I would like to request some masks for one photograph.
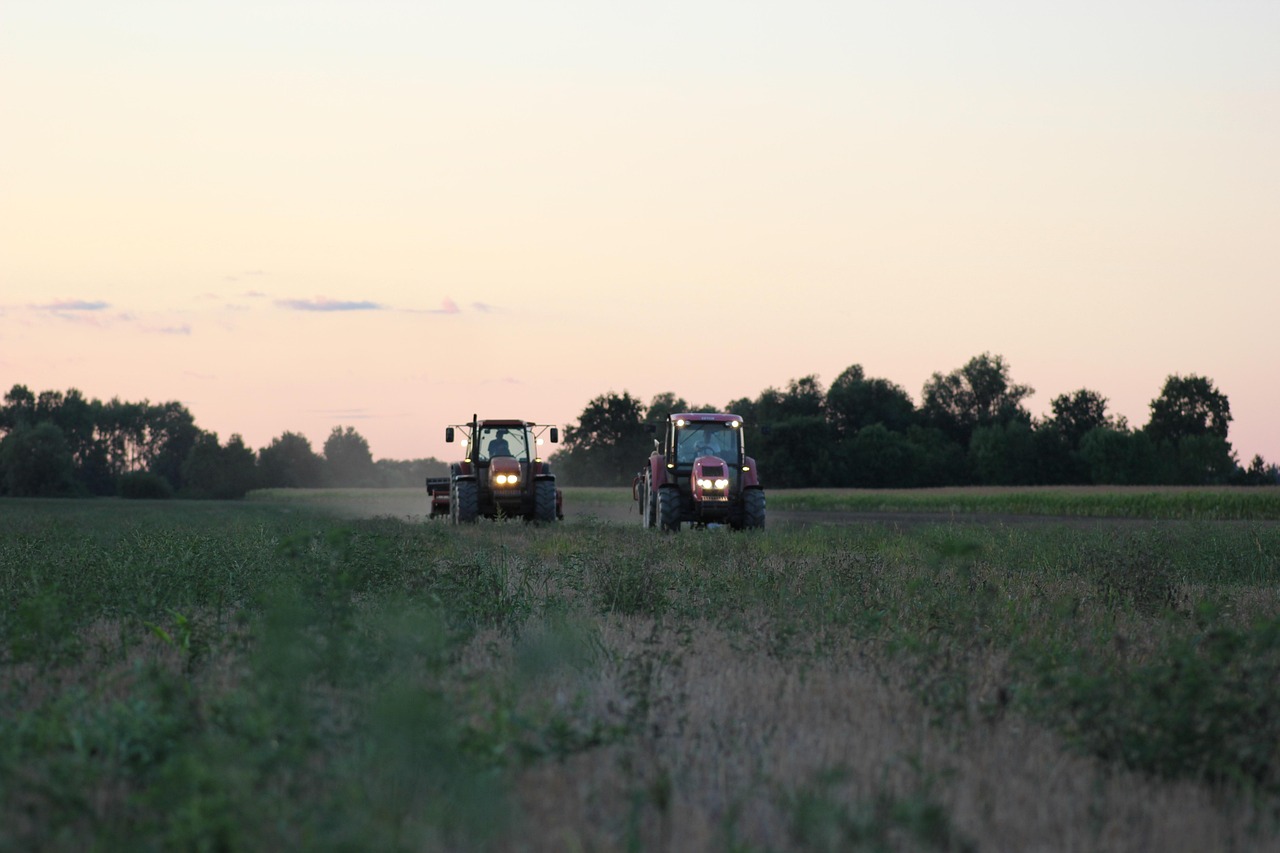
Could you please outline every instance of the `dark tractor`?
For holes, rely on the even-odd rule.
[[[759,529],[765,526],[766,504],[755,461],[744,453],[742,418],[738,415],[717,413],[679,413],[668,416],[662,441],[655,440],[655,450],[633,482],[633,497],[638,503],[643,525],[676,532],[685,521],[699,528],[714,524],[728,524],[734,529]],[[656,425],[649,424],[646,428],[656,433]]]
[[[427,478],[426,487],[431,499],[431,517],[447,515],[453,523],[472,523],[481,518],[522,518],[528,521],[552,522],[563,518],[562,497],[548,463],[541,458],[539,448],[546,433],[551,443],[558,443],[557,427],[518,420],[478,420],[474,415],[471,424],[450,425],[446,429],[446,442],[453,442],[460,431],[465,459],[451,465],[450,477]]]

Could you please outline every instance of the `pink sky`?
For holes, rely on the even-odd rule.
[[[1208,375],[1231,400],[1231,439],[1243,463],[1256,453],[1280,462],[1280,396],[1273,391],[1280,311],[1280,7],[1273,3],[1079,3],[1058,10],[987,0],[955,9],[933,4],[653,4],[627,10],[588,3],[500,4],[442,12],[400,3],[94,3],[49,1],[0,7],[0,385],[185,403],[201,426],[260,448],[285,431],[303,432],[318,448],[334,425],[355,426],[379,458],[450,457],[442,427],[477,413],[567,424],[594,395],[625,390],[646,401],[663,390],[717,405],[811,373],[827,384],[854,362],[918,395],[925,380],[987,350],[1004,356],[1038,416],[1058,394],[1091,387],[1138,427],[1169,373]]]

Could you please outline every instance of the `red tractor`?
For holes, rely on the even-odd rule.
[[[517,420],[478,420],[474,415],[471,424],[450,425],[446,429],[446,441],[452,443],[460,430],[465,459],[451,465],[450,477],[427,478],[426,487],[431,499],[431,517],[447,515],[453,523],[472,523],[481,518],[522,518],[529,521],[555,521],[563,518],[562,497],[548,463],[541,458],[538,450],[546,432],[551,443],[558,443],[558,427]]]
[[[755,461],[744,453],[742,418],[738,415],[718,413],[673,413],[667,419],[661,444],[655,439],[655,450],[633,482],[633,495],[646,528],[658,526],[665,531],[678,531],[684,521],[701,528],[709,524],[728,524],[735,529],[759,529],[765,526],[766,504]],[[656,425],[648,425],[649,431],[656,431]]]

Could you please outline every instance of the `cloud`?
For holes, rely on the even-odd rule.
[[[493,313],[499,310],[495,307],[486,303],[479,302],[475,302],[471,304],[472,309],[480,313]]]
[[[445,315],[455,315],[461,313],[461,310],[454,300],[447,297],[441,301],[441,308],[431,309],[403,309],[408,313]]]
[[[54,302],[40,305],[32,305],[31,307],[36,310],[54,313],[73,312],[86,312],[101,311],[110,307],[108,302],[96,300],[89,300],[71,299],[69,300],[55,300]]]
[[[190,335],[192,331],[190,325],[185,323],[180,325],[161,327],[150,330],[161,334],[172,335]]]
[[[279,307],[291,310],[314,312],[337,312],[383,310],[384,306],[378,303],[367,301],[357,301],[335,300],[323,297],[318,297],[310,300],[298,299],[276,300],[275,305]]]

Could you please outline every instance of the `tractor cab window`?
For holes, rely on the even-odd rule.
[[[709,455],[720,457],[731,464],[738,462],[738,445],[740,430],[733,428],[722,422],[695,422],[677,430],[676,464],[691,464],[697,457]]]
[[[513,457],[521,461],[528,461],[528,449],[525,430],[517,428],[486,428],[479,430],[476,442],[477,455],[478,461],[486,461],[496,457]]]

